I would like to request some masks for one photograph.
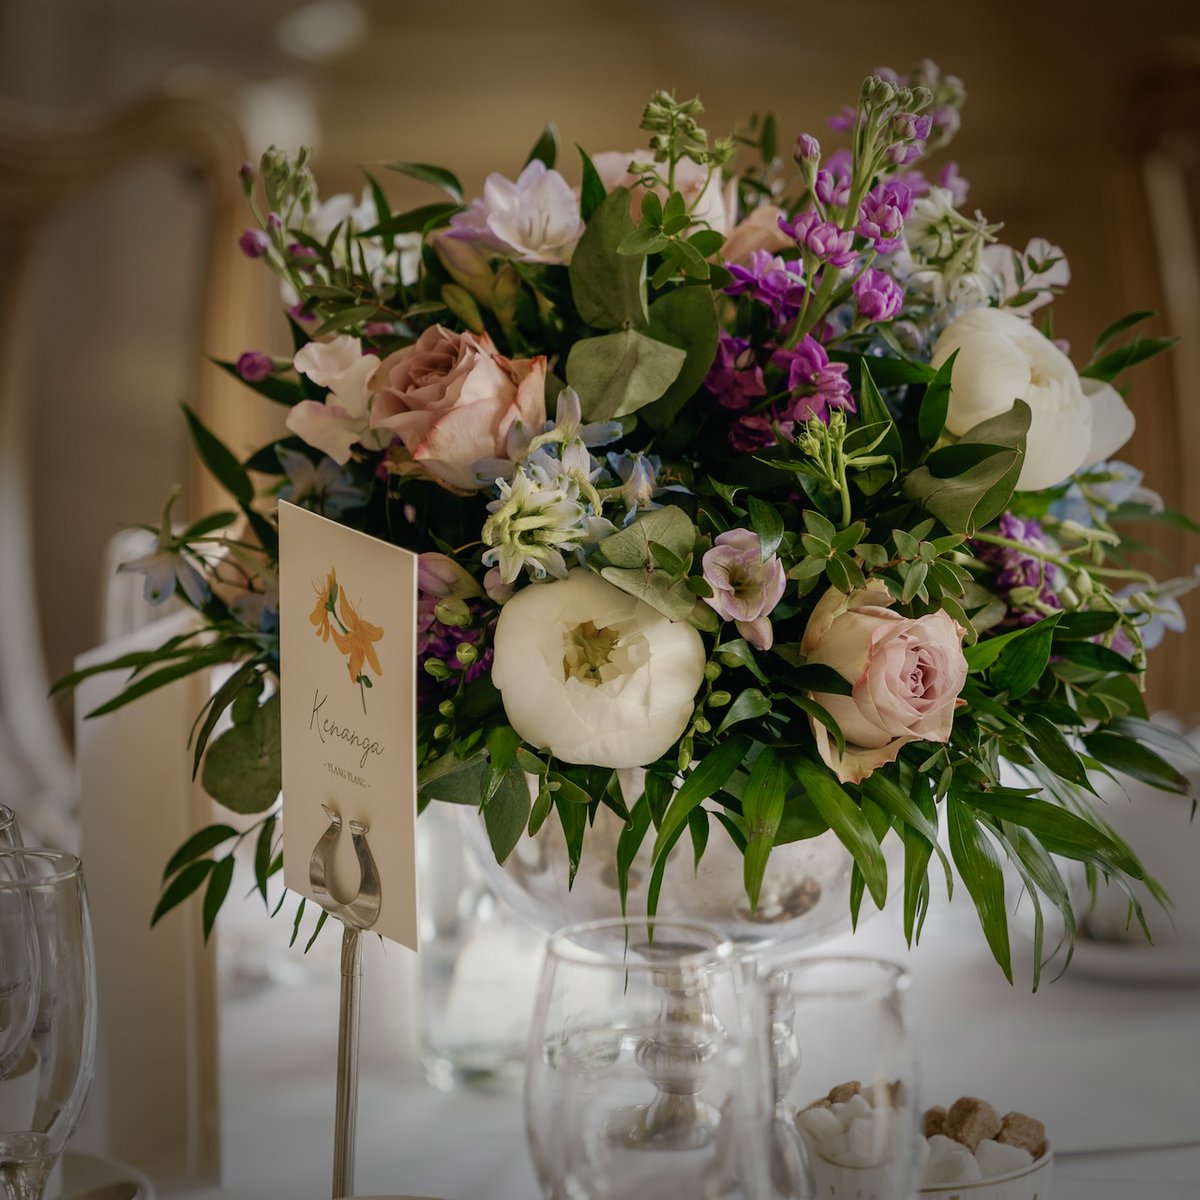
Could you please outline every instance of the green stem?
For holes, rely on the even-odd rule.
[[[1047,552],[1024,543],[995,534],[983,533],[975,533],[974,540],[1017,550],[1031,557],[1054,564],[1064,570],[1069,571],[1082,565],[1071,561],[1066,557]],[[1105,575],[1115,578],[1129,579],[1153,582],[1153,576],[1140,571],[1088,565],[1086,569],[1091,573]]]

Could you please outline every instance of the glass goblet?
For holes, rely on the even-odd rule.
[[[91,924],[81,864],[74,855],[48,850],[0,849],[0,913],[21,914],[29,922],[36,948],[28,965],[35,978],[32,1028],[27,1043],[27,1056],[9,1077],[0,1081],[0,1194],[7,1200],[41,1200],[47,1179],[81,1117],[93,1073],[96,1035],[96,988]]]
[[[526,1118],[531,1154],[547,1200],[678,1200],[735,1200],[748,1195],[741,1156],[748,1147],[746,1060],[743,1023],[731,946],[715,929],[689,922],[614,919],[570,927],[550,938],[540,980],[527,1065]]]
[[[919,1139],[915,1053],[907,1002],[909,979],[903,967],[879,960],[849,957],[770,957],[759,960],[750,1020],[761,1073],[773,1102],[764,1107],[762,1129],[763,1195],[781,1200],[803,1197],[860,1197],[864,1200],[909,1200],[916,1192]]]
[[[21,848],[23,843],[16,815],[13,809],[6,805],[0,804],[0,849],[7,848]]]

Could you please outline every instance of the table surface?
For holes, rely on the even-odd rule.
[[[966,895],[953,904],[930,915],[920,946],[909,952],[893,915],[884,914],[818,952],[881,955],[911,968],[924,1104],[949,1103],[964,1093],[988,1098],[1001,1111],[1020,1109],[1044,1118],[1057,1151],[1052,1200],[1200,1200],[1200,982],[1119,982],[1077,970],[1030,993],[1027,953],[1019,957],[1017,984],[1010,988],[988,955]],[[222,1079],[223,1187],[190,1193],[192,1200],[316,1200],[329,1194],[337,1011],[337,957],[326,953],[289,985],[275,983],[225,1001],[222,1013]],[[425,1084],[419,1065],[393,1035],[396,1015],[378,1009],[411,1004],[411,997],[375,994],[363,1011],[356,1191],[361,1196],[408,1194],[454,1200],[536,1200],[538,1192],[526,1149],[519,1095],[436,1091]]]

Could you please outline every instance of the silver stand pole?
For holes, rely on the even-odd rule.
[[[362,933],[374,925],[381,907],[381,888],[377,870],[366,839],[368,828],[355,821],[348,822],[360,871],[359,891],[348,904],[340,904],[329,896],[330,859],[341,829],[341,816],[326,806],[330,824],[314,849],[310,862],[310,882],[314,895],[321,898],[328,912],[343,922],[336,1098],[332,1187],[332,1200],[353,1197],[356,1141],[361,984],[362,972]]]
[[[332,1195],[335,1200],[353,1196],[355,1163],[358,1084],[358,1066],[362,964],[361,930],[346,924],[343,929],[341,957],[341,983],[337,1061],[337,1081]]]

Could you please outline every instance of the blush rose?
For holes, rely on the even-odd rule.
[[[814,692],[814,698],[830,713],[843,734],[846,749],[842,754],[825,726],[810,717],[814,739],[822,758],[843,783],[859,783],[882,765],[894,761],[903,746],[912,741],[947,742],[950,736],[954,713],[968,670],[961,647],[964,631],[944,610],[913,619],[891,611],[892,597],[884,585],[874,582],[848,595],[832,587],[816,605],[800,643],[807,662],[832,667],[853,686],[850,696]]]
[[[484,459],[504,458],[509,432],[518,421],[533,432],[540,432],[546,421],[544,393],[546,370],[545,357],[512,361],[500,355],[487,334],[477,336],[432,325],[414,344],[394,352],[379,365],[370,383],[376,394],[371,416],[371,427],[398,436],[421,471],[452,490],[471,493],[481,486],[474,476],[474,465]]]

